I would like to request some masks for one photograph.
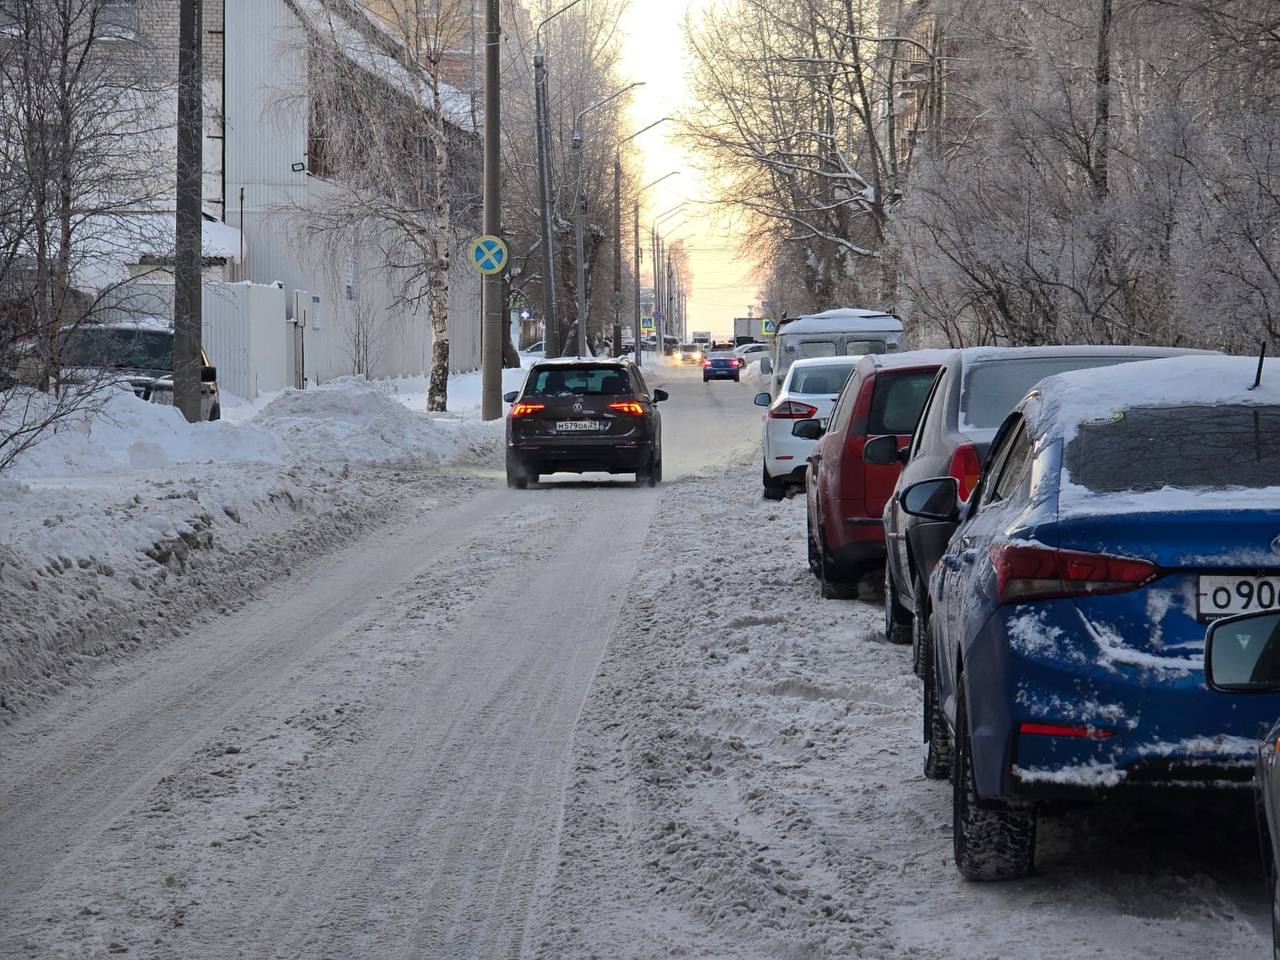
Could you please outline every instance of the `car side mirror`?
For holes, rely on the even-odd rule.
[[[502,398],[504,402],[509,404],[515,402],[518,396],[518,391],[511,391],[504,394]]]
[[[766,356],[761,358],[760,363],[760,370],[761,374],[772,374],[772,366],[770,358]]]
[[[760,392],[755,395],[753,402],[756,406],[766,407],[770,405],[771,401],[770,393],[766,392]]]
[[[1280,692],[1280,610],[1271,610],[1220,619],[1212,623],[1207,630],[1205,642],[1205,680],[1212,689],[1229,692]]]
[[[652,392],[653,403],[659,403],[669,399],[669,393],[663,389],[659,388],[655,388]]]
[[[922,519],[940,522],[957,522],[959,518],[960,499],[958,493],[957,481],[951,477],[943,477],[918,482],[907,487],[899,496],[899,503],[905,513]]]
[[[867,463],[877,465],[890,465],[899,463],[897,437],[893,435],[883,435],[869,440],[865,443],[863,451],[863,460]]]
[[[215,366],[210,365],[201,367],[201,383],[215,383],[217,379],[217,371]]]
[[[804,419],[793,424],[791,432],[793,436],[810,440],[819,440],[825,431],[820,421],[816,419]]]

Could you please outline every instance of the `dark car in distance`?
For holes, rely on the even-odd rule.
[[[506,471],[508,485],[522,490],[545,474],[557,472],[635,473],[638,482],[652,486],[660,481],[662,468],[661,421],[656,405],[669,397],[665,390],[648,388],[639,368],[629,360],[563,358],[539,362],[529,370],[523,389],[506,394],[503,399],[511,405],[506,421]]]

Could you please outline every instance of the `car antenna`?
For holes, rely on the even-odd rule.
[[[1262,339],[1255,382],[1248,390],[1255,390],[1260,386],[1267,346],[1266,341]]]

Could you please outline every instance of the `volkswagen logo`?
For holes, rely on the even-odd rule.
[[[575,413],[579,413],[583,412],[584,406],[582,400],[576,398],[573,405],[573,409]],[[1280,550],[1280,537],[1278,537],[1276,543],[1273,543],[1273,548]]]
[[[1274,554],[1275,553],[1280,554],[1280,536],[1278,536],[1270,543],[1270,548]]]

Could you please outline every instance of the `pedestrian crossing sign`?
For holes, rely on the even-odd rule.
[[[776,335],[777,329],[776,321],[770,318],[764,318],[762,324],[762,334],[767,337]]]

